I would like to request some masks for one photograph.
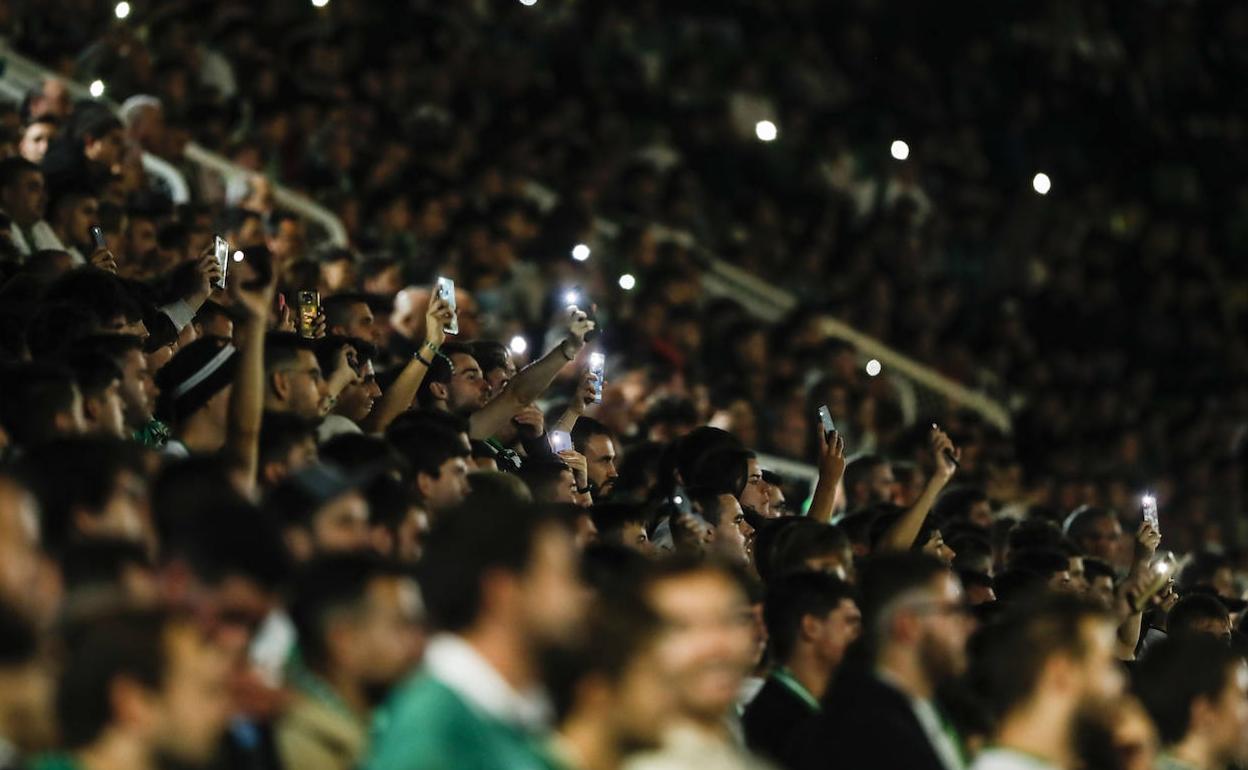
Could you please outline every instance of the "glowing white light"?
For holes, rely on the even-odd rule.
[[[131,9],[130,3],[123,0],[116,4],[114,11],[116,18],[120,20],[124,20],[130,15]]]
[[[1047,174],[1042,172],[1036,174],[1033,179],[1033,188],[1039,195],[1047,195],[1051,188],[1051,181]]]
[[[596,370],[602,369],[605,365],[605,355],[599,352],[595,352],[590,354],[589,360],[590,368]]]
[[[899,139],[892,142],[890,149],[891,154],[893,158],[900,161],[904,161],[908,158],[910,150],[907,143]]]
[[[96,79],[89,86],[89,93],[94,98],[98,98],[102,96],[105,90],[105,85],[102,80]]]
[[[526,339],[523,336],[517,335],[510,339],[509,348],[514,355],[522,355],[528,350],[528,344]]]
[[[1158,574],[1165,574],[1168,570],[1168,566],[1166,562],[1162,561],[1157,563],[1154,568]]]
[[[865,369],[868,376],[873,377],[877,376],[881,372],[882,366],[880,362],[876,359],[872,359],[867,362]]]
[[[1155,498],[1151,495],[1144,495],[1141,500],[1142,504],[1145,506],[1150,506],[1155,504]]]
[[[591,250],[589,246],[582,243],[578,243],[572,248],[571,255],[574,260],[581,262],[588,260],[591,254]]]
[[[630,274],[625,274],[619,277],[618,284],[622,290],[629,291],[636,287],[636,280],[634,276]]]
[[[682,496],[678,495],[673,497],[673,502],[678,505],[682,505],[684,501]]]
[[[527,6],[532,6],[536,4],[537,0],[520,0],[520,4]]]
[[[329,0],[311,0],[314,7],[320,8],[327,7]]]
[[[765,142],[770,142],[776,139],[778,134],[777,126],[771,120],[763,120],[756,123],[755,130],[756,135],[759,140]]]
[[[575,290],[569,290],[565,292],[563,297],[566,304],[570,306],[575,305],[579,302],[580,298],[579,292]]]
[[[240,250],[236,250],[233,254],[233,260],[236,262],[241,262],[244,258],[244,253]]]

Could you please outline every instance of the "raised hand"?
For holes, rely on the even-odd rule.
[[[116,274],[118,269],[114,256],[107,248],[100,248],[91,253],[88,261],[91,266]]]
[[[513,416],[512,421],[526,438],[535,439],[545,434],[545,425],[544,416],[540,408],[535,404],[530,404],[522,409]]]
[[[572,471],[574,478],[579,489],[583,489],[588,486],[587,467],[587,461],[585,457],[573,449],[567,449],[559,452],[558,455]]]
[[[242,281],[235,281],[231,283],[229,290],[234,306],[244,311],[249,321],[254,321],[262,325],[266,323],[272,306],[277,284],[277,271],[275,270],[266,284],[258,287],[249,289],[244,287]]]
[[[1151,561],[1160,543],[1161,536],[1148,521],[1142,521],[1135,535],[1134,555],[1137,562],[1146,562]]]
[[[584,345],[586,335],[595,328],[596,324],[589,317],[587,313],[572,305],[568,310],[567,322],[569,334],[569,340],[573,342],[578,349]]]
[[[831,434],[825,434],[820,428],[820,459],[819,464],[820,474],[828,474],[829,477],[838,479],[842,477],[846,466],[846,461],[844,449],[844,440],[840,433],[834,430]]]
[[[431,291],[425,315],[425,340],[437,349],[445,342],[445,328],[455,319],[455,312],[451,309],[448,301],[435,288]]]
[[[948,435],[933,424],[930,436],[930,445],[936,461],[936,474],[947,479],[951,478],[957,470],[957,461],[961,456],[961,451],[955,447]]]

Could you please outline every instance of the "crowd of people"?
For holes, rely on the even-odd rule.
[[[114,100],[79,99],[55,76],[0,110],[0,768],[119,770],[747,769],[1206,770],[1248,766],[1248,601],[1239,468],[1248,423],[1241,271],[1220,256],[1242,243],[1246,196],[1223,141],[1242,131],[1224,87],[1235,78],[1248,11],[1234,3],[1046,2],[1010,9],[911,2],[642,1],[628,7],[574,2],[232,3],[47,0],[18,12],[0,5],[0,31],[15,48]],[[1011,406],[1012,432],[932,397],[906,409],[900,380],[864,374],[857,352],[822,328],[834,315]],[[795,292],[803,305],[778,325],[701,290],[705,255],[715,254]],[[329,246],[313,224],[278,206],[273,182],[302,190],[343,220],[350,244]],[[187,159],[191,140],[250,170],[226,184]],[[191,182],[186,203],[143,165],[144,153],[165,159]],[[813,465],[816,481],[803,485],[767,466],[772,455]],[[1032,172],[1052,174],[1048,198],[1031,192]]]

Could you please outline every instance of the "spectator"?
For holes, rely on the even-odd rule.
[[[566,526],[533,507],[470,506],[437,519],[430,533],[422,569],[422,586],[432,622],[441,633],[429,642],[424,672],[404,685],[393,699],[388,720],[365,766],[373,770],[470,765],[481,768],[500,768],[549,762],[528,735],[546,730],[548,717],[545,706],[530,694],[539,681],[538,654],[550,644],[571,640],[581,621],[582,607],[571,537]],[[477,736],[471,741],[462,740],[464,734]]]
[[[574,449],[586,458],[590,493],[596,501],[610,499],[619,476],[616,466],[617,454],[615,438],[609,429],[601,423],[588,417],[580,417],[571,433]]]
[[[60,436],[70,436],[85,433],[86,427],[82,397],[71,371],[64,367],[48,364],[31,364],[12,368],[0,373],[0,387],[4,396],[0,400],[0,413],[3,423],[12,439],[22,446],[34,446]]]
[[[167,428],[162,424],[153,427],[156,387],[147,364],[140,338],[132,335],[99,335],[86,338],[80,342],[81,349],[94,351],[109,357],[121,373],[119,393],[126,430],[132,435],[141,436],[140,440],[147,446],[153,446],[155,442],[167,437]]]
[[[646,527],[646,515],[641,507],[633,504],[617,503],[595,504],[590,511],[598,536],[598,540],[603,543],[632,549],[644,555],[650,555],[652,551]]]
[[[56,136],[59,126],[57,119],[49,114],[28,122],[24,128],[19,146],[19,152],[22,158],[37,166],[42,162],[47,152],[49,145]]]
[[[965,766],[956,738],[942,726],[950,723],[934,700],[938,686],[961,674],[966,667],[967,609],[960,585],[942,563],[926,555],[903,553],[874,556],[861,571],[859,585],[863,602],[864,661],[847,662],[824,699],[825,708],[798,747],[796,767],[819,768],[833,755],[841,768],[878,767],[880,746],[888,746],[890,767],[953,769]]]
[[[1030,766],[1060,768],[1076,764],[1075,741],[1081,720],[1098,708],[1106,708],[1123,689],[1123,677],[1115,661],[1113,625],[1098,608],[1071,597],[1056,597],[1048,603],[1020,608],[1020,614],[1000,621],[992,628],[979,661],[990,684],[987,698],[998,721],[993,747],[981,753],[972,767],[976,770]]]
[[[856,511],[870,504],[893,502],[895,484],[891,467],[887,460],[877,455],[865,455],[853,459],[845,468],[844,480],[847,510]]]
[[[1065,522],[1065,533],[1085,555],[1097,558],[1111,565],[1117,565],[1119,560],[1119,544],[1123,536],[1122,527],[1113,511],[1107,509],[1086,507],[1073,512]]]
[[[416,503],[432,516],[451,509],[463,502],[469,491],[467,459],[470,455],[470,448],[464,434],[449,427],[431,421],[426,428],[402,428],[388,433],[387,438],[404,458],[409,467],[411,489]]]
[[[1134,689],[1155,723],[1165,752],[1156,766],[1168,770],[1190,767],[1225,768],[1237,766],[1245,760],[1242,736],[1248,724],[1248,716],[1243,705],[1248,692],[1248,677],[1243,660],[1222,643],[1204,636],[1189,636],[1160,641],[1139,664],[1134,679]]]
[[[290,612],[300,640],[300,663],[294,679],[298,695],[276,727],[276,745],[285,766],[322,770],[353,770],[366,755],[370,717],[419,657],[421,609],[416,583],[400,571],[364,555],[345,555],[325,558],[309,564],[297,582]]]
[[[13,157],[0,161],[0,208],[12,221],[11,238],[20,255],[28,257],[38,250],[50,249],[64,251],[64,246],[44,218],[47,201],[44,177],[38,166],[23,158]]]
[[[757,696],[745,709],[743,723],[747,745],[756,752],[783,766],[792,763],[788,753],[797,727],[820,709],[820,702],[849,645],[857,638],[861,630],[861,615],[849,585],[836,577],[822,573],[807,572],[779,578],[768,586],[764,614],[771,653],[778,665]]]
[[[123,439],[128,438],[130,434],[126,427],[121,391],[122,373],[114,362],[104,354],[87,351],[70,356],[69,364],[74,373],[82,398],[85,433]]]
[[[1223,603],[1217,597],[1201,594],[1191,594],[1180,599],[1169,612],[1166,619],[1166,630],[1168,635],[1177,637],[1191,634],[1208,635],[1228,643],[1231,639],[1231,622],[1229,613]]]
[[[290,475],[275,487],[266,499],[265,506],[280,524],[290,553],[298,562],[306,562],[318,555],[365,550],[370,547],[369,514],[367,501],[359,489],[360,483],[344,474],[340,469],[324,464],[310,464]]]
[[[329,399],[329,387],[327,377],[319,365],[313,344],[291,333],[270,333],[266,340],[265,373],[266,380],[265,409],[274,412],[292,414],[304,420],[320,420],[322,403]]]
[[[318,458],[315,423],[292,414],[271,412],[266,412],[262,418],[259,442],[259,483],[262,488],[270,490],[293,474],[316,462]]]

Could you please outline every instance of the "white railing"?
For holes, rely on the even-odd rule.
[[[7,41],[0,40],[0,92],[16,101],[20,101],[31,88],[49,77],[56,77],[64,82],[73,96],[81,99],[92,98],[117,112],[118,106],[109,99],[92,97],[88,86],[63,77],[15,51]],[[278,184],[273,184],[274,202],[281,208],[292,212],[323,229],[329,242],[336,246],[348,246],[347,230],[337,216],[305,195]],[[233,180],[251,177],[254,173],[191,141],[185,148],[184,157],[198,167],[223,178],[227,183]],[[176,204],[190,201],[190,188],[183,174],[171,163],[150,153],[143,152],[143,164],[146,172],[163,180]]]

